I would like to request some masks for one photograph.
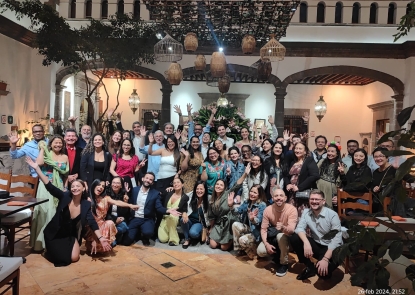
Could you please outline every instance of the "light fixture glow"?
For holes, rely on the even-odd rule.
[[[136,91],[136,89],[133,89],[133,91],[129,98],[128,102],[130,107],[133,112],[134,115],[136,111],[137,110],[140,103],[140,99]]]
[[[323,118],[327,111],[327,105],[323,98],[323,96],[320,96],[320,98],[316,103],[314,107],[314,110],[316,115],[319,120],[320,123],[322,118]]]
[[[223,48],[221,46],[219,49],[219,52],[223,52]]]

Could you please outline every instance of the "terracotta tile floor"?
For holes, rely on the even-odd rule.
[[[302,265],[294,264],[285,277],[281,278],[275,275],[275,264],[267,259],[248,260],[247,257],[236,257],[228,253],[208,254],[162,249],[155,247],[147,247],[136,245],[129,247],[117,246],[111,254],[91,257],[83,252],[80,261],[67,267],[56,268],[40,254],[31,253],[26,239],[16,244],[16,256],[23,256],[27,258],[27,263],[21,266],[20,295],[51,294],[89,294],[187,294],[308,294],[332,294],[341,295],[358,294],[359,288],[352,287],[349,281],[350,276],[344,274],[342,267],[336,270],[331,281],[321,281],[316,276],[302,282],[296,280],[296,275],[303,269]],[[170,268],[165,268],[161,264],[170,263]],[[290,259],[296,259],[295,255],[291,255]]]

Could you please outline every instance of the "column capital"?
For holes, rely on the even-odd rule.
[[[162,95],[168,95],[172,93],[173,91],[171,86],[169,87],[164,87],[159,90],[164,94]]]
[[[397,101],[403,101],[404,97],[404,95],[402,94],[398,94],[396,95],[390,96]]]
[[[274,94],[276,99],[284,99],[287,93],[285,88],[276,88]]]
[[[62,90],[67,88],[67,87],[63,85],[58,84],[56,85],[55,86],[55,90],[57,93],[62,91]]]

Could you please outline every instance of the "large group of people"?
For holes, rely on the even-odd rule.
[[[347,141],[347,154],[342,157],[338,144],[330,143],[322,134],[315,138],[315,149],[311,152],[307,144],[308,135],[290,134],[287,130],[279,137],[271,115],[268,119],[272,132],[263,127],[261,134],[251,135],[250,130],[242,128],[240,142],[229,137],[223,125],[217,127],[217,139],[212,141],[211,127],[216,112],[214,108],[207,126],[203,126],[192,119],[192,106],[187,104],[189,130],[184,129],[180,107],[174,106],[181,122],[177,130],[172,123],[165,123],[160,130],[156,112],[154,112],[154,127],[149,131],[139,122],[133,122],[131,131],[122,129],[121,113],[114,122],[109,119],[109,143],[101,133],[92,134],[89,125],[82,126],[79,136],[75,129],[66,129],[64,137],[45,138],[43,125],[33,125],[33,139],[17,149],[18,135],[9,134],[11,158],[25,157],[32,175],[41,178],[37,196],[50,199],[45,205],[36,207],[32,224],[30,244],[37,252],[46,249],[47,256],[57,266],[67,265],[79,259],[81,240],[85,239],[87,249],[92,253],[110,251],[115,245],[130,245],[140,239],[144,245],[150,245],[150,239],[173,246],[181,244],[184,250],[198,242],[205,242],[212,248],[227,251],[232,249],[250,258],[273,255],[278,276],[284,276],[288,269],[288,254],[291,248],[297,254],[299,262],[306,266],[296,279],[303,280],[316,274],[323,278],[329,278],[337,266],[332,259],[333,250],[342,244],[340,220],[336,210],[338,188],[345,191],[378,194],[391,182],[402,159],[386,157],[383,152],[395,148],[392,140],[383,143],[369,156],[356,140]],[[324,235],[333,230],[339,231],[332,240],[324,240]],[[382,209],[380,202],[373,202],[373,213]],[[404,178],[407,182],[414,182],[409,175]],[[349,210],[346,214],[362,214]],[[68,120],[74,125],[76,117]],[[318,260],[314,266],[311,256]],[[184,238],[180,240],[179,227]]]

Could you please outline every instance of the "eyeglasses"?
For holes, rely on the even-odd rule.
[[[381,148],[391,148],[394,146],[390,145],[380,145]]]
[[[309,199],[310,201],[315,202],[319,202],[325,199]]]
[[[35,133],[44,133],[44,131],[42,130],[38,130],[34,131],[31,132]]]
[[[376,159],[387,158],[383,155],[379,156],[375,156],[374,159]]]
[[[248,150],[249,151],[245,150],[245,152],[243,149],[242,152],[243,154],[251,152]]]

